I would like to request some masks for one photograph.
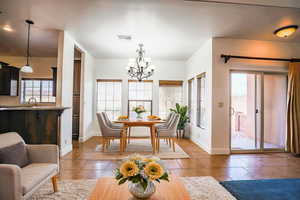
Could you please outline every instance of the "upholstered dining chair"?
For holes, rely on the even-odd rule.
[[[177,131],[177,127],[180,119],[180,115],[174,113],[174,116],[173,116],[169,126],[166,128],[157,128],[156,131],[156,151],[159,152],[160,150],[160,139],[165,139],[169,141],[170,147],[172,143],[173,150],[175,153],[175,142]]]
[[[102,135],[102,150],[103,152],[109,147],[111,140],[118,139],[120,140],[120,152],[122,152],[125,150],[126,146],[126,132],[124,132],[123,128],[112,128],[107,124],[103,113],[97,113],[98,122],[99,124]]]
[[[27,145],[21,137],[16,133],[10,132],[8,133],[0,134],[0,200],[25,200],[30,198],[34,192],[48,180],[52,178],[52,181],[54,192],[58,192],[57,183],[57,175],[59,171],[59,151],[57,145]]]
[[[171,112],[168,116],[165,122],[160,124],[156,124],[155,127],[156,128],[168,128],[169,127],[173,117],[174,117],[175,113],[173,112]]]
[[[111,121],[108,116],[106,112],[102,112],[103,115],[106,123],[108,124],[108,126],[114,129],[117,128],[115,129],[119,129],[123,128],[123,124],[113,123]]]

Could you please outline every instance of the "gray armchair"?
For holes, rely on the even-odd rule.
[[[156,131],[156,139],[157,145],[156,143],[157,150],[159,153],[160,145],[160,139],[166,139],[170,145],[170,147],[172,143],[174,153],[175,151],[175,140],[177,132],[177,127],[180,119],[180,115],[174,113],[173,117],[172,118],[169,126],[164,128],[157,128]]]
[[[32,194],[43,184],[50,179],[52,179],[53,187],[55,193],[58,189],[57,188],[57,175],[59,171],[59,151],[57,145],[26,145],[21,137],[17,133],[9,132],[11,133],[0,134],[0,148],[4,148],[21,142],[25,144],[28,157],[29,164],[21,168],[17,165],[11,164],[0,164],[0,199],[7,200],[25,200],[31,197]]]
[[[111,140],[118,139],[120,139],[120,152],[122,152],[125,150],[126,146],[126,133],[124,129],[122,128],[113,128],[108,125],[106,121],[103,113],[97,113],[98,122],[99,124],[102,135],[102,148],[103,152],[107,149],[110,144]]]

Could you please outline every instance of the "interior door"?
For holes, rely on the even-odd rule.
[[[73,85],[73,114],[72,119],[73,117],[72,130],[72,135],[73,139],[78,139],[79,135],[80,127],[80,91],[81,67],[81,61],[79,60],[75,60],[74,63]]]

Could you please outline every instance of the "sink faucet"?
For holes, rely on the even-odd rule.
[[[28,105],[29,104],[37,105],[37,99],[34,97],[30,97],[28,101]]]

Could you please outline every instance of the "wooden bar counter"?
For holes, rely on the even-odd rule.
[[[50,106],[19,106],[15,107],[0,107],[0,133],[11,132],[15,132],[19,133],[27,144],[58,144],[59,146],[60,130],[59,132],[60,117],[63,111],[68,108],[64,107]]]

